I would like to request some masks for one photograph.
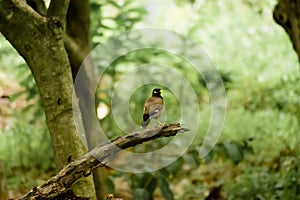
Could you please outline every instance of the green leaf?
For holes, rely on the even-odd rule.
[[[114,28],[106,25],[101,22],[100,21],[100,25],[99,26],[101,27],[96,30],[99,32],[103,32],[102,28],[103,29],[114,30]]]
[[[24,74],[29,73],[29,68],[27,64],[25,63],[21,63],[23,64],[20,64],[17,66],[18,70],[16,76],[21,79],[23,76],[24,78]]]
[[[95,2],[91,2],[90,5],[91,10],[97,11],[98,12],[101,7],[101,4]]]
[[[22,95],[26,93],[26,91],[19,91],[21,92],[17,92],[9,96],[10,103],[11,102],[13,102]]]
[[[236,164],[237,164],[241,161],[243,160],[244,156],[243,157],[243,152],[240,145],[238,143],[234,142],[228,142],[224,141],[223,143],[226,150],[228,154],[228,155],[232,161]]]
[[[133,193],[133,200],[150,200],[150,196],[148,191],[146,189],[142,188],[136,188],[138,189],[134,189],[132,193]]]
[[[115,193],[115,189],[114,182],[113,178],[110,176],[106,179],[106,184],[108,194],[109,193],[113,193],[111,194]]]
[[[166,200],[174,200],[173,192],[171,190],[169,186],[169,182],[167,178],[163,175],[162,174],[158,176],[159,180],[158,178],[159,187],[163,196],[164,196]]]
[[[145,189],[147,192],[147,194],[151,200],[154,191],[158,184],[157,177],[152,175],[151,173],[139,173],[137,174],[133,174],[131,177],[131,188],[132,190],[141,189]]]
[[[37,118],[41,118],[39,117],[43,116],[44,113],[44,109],[43,111],[40,101],[38,104],[38,108],[36,108],[36,111],[34,113],[34,117]]]
[[[138,15],[146,15],[147,13],[147,11],[143,8],[133,8],[126,10],[126,13],[136,12],[140,14]]]
[[[26,106],[22,109],[23,112],[27,112],[31,109],[35,107],[33,106],[37,106],[33,104],[30,104]]]
[[[133,4],[133,1],[131,0],[126,0],[122,6],[125,7],[129,6],[132,2]]]
[[[168,175],[175,175],[181,168],[182,170],[182,167],[184,163],[184,161],[182,157],[180,157],[180,158],[170,165],[165,168],[166,172],[167,170]]]
[[[214,154],[214,151],[211,151],[209,154],[204,157],[205,163],[207,164],[211,162],[213,158]]]
[[[156,177],[149,173],[144,174],[146,175],[146,179],[144,181],[144,187],[148,192],[150,196],[151,198],[153,194],[155,189],[157,186],[158,182],[157,177]]]
[[[200,164],[199,155],[198,157],[198,152],[192,151],[194,152],[189,152],[189,153],[184,155],[183,157],[184,157],[186,163],[188,163],[191,167],[195,168],[199,166]]]
[[[21,81],[20,80],[20,85],[26,88],[26,89],[30,88],[33,84],[33,77],[31,73],[29,74],[28,74],[26,78]]]
[[[108,2],[108,3],[117,8],[121,8],[122,7],[118,5],[118,2],[117,4],[115,0],[111,0],[109,1]]]
[[[35,98],[36,96],[37,98],[38,92],[36,87],[31,87],[33,88],[28,88],[26,100],[28,101]]]

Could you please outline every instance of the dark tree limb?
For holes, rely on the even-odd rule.
[[[78,48],[69,48],[75,45],[69,46],[70,42],[66,41],[65,45],[68,53],[71,66],[72,70],[73,79],[75,78],[78,71],[84,59],[91,50],[92,46],[91,46],[90,23],[90,6],[89,1],[83,0],[71,0],[66,17],[67,21],[66,33],[69,40],[71,39],[73,44],[77,44]]]
[[[44,16],[47,14],[47,9],[45,5],[45,2],[42,0],[26,0],[27,4],[29,5],[37,12],[41,15]]]
[[[87,54],[82,52],[81,47],[76,41],[69,36],[70,35],[65,34],[63,40],[64,38],[64,44],[70,60],[70,63],[72,60],[72,63],[77,65],[80,66],[85,58],[86,58]],[[76,72],[74,75],[74,79],[76,76],[76,74],[79,68],[79,66],[77,70],[75,70]]]
[[[91,59],[87,56],[92,50],[90,27],[90,4],[88,0],[72,0],[70,3],[67,14],[67,22],[64,37],[64,43],[70,63],[72,72],[73,82],[76,78],[80,68],[80,74],[81,80],[80,87],[81,89],[76,91],[79,102],[83,125],[89,150],[97,146],[100,142],[99,133],[96,131],[98,127],[95,127],[98,123],[96,118],[90,119],[90,115],[95,115],[95,103],[88,103],[94,101],[96,88],[94,89],[97,77],[94,72],[95,68]],[[107,192],[108,192],[105,183],[107,176],[106,168],[98,168],[93,171],[93,176],[97,199],[104,199]],[[84,68],[82,66],[84,60]]]
[[[51,18],[55,18],[64,26],[65,26],[66,20],[66,16],[70,1],[71,0],[51,0],[47,13],[47,16]]]
[[[98,145],[98,146],[78,159],[73,161],[68,164],[59,172],[53,177],[44,184],[38,187],[33,188],[29,193],[18,199],[61,199],[61,197],[68,194],[72,194],[70,188],[73,183],[80,178],[84,176],[89,176],[92,170],[98,167],[104,166],[106,162],[120,151],[124,149],[138,145],[148,141],[163,137],[175,136],[177,133],[189,131],[189,129],[180,127],[180,124],[165,124],[167,125],[156,126],[156,127],[144,129],[133,133],[123,137],[119,137],[112,141]]]
[[[300,0],[279,0],[277,5],[275,7],[273,13],[273,17],[276,22],[283,27],[288,34],[293,45],[293,47],[296,52],[298,56],[299,62],[300,60]]]

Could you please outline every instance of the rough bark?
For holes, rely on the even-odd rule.
[[[175,136],[177,133],[189,131],[189,129],[180,127],[180,124],[165,124],[167,125],[156,126],[156,127],[144,129],[133,133],[123,137],[119,137],[112,141],[98,145],[98,146],[78,159],[69,163],[56,175],[49,180],[44,184],[38,187],[33,188],[29,193],[18,199],[61,199],[61,197],[70,194],[70,187],[75,181],[84,176],[89,176],[92,170],[98,167],[103,166],[113,157],[115,157],[117,153],[123,149],[129,148],[148,141],[163,137]]]
[[[46,115],[47,123],[51,136],[55,157],[55,163],[58,169],[61,169],[67,161],[67,157],[77,158],[81,155],[83,155],[86,150],[77,133],[73,118],[72,107],[72,95],[73,83],[70,64],[68,58],[64,45],[63,38],[65,21],[65,17],[69,4],[69,0],[52,0],[46,16],[42,16],[31,7],[24,0],[7,0],[5,1],[0,1],[0,31],[19,53],[24,59],[30,68],[37,85],[44,110]],[[87,197],[95,198],[93,187],[92,177],[78,181],[75,191],[81,195]]]
[[[289,36],[291,41],[293,45],[293,47],[296,52],[298,56],[299,62],[300,60],[300,0],[279,0],[273,11],[273,17],[276,22],[283,27]]]

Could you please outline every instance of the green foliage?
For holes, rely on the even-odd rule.
[[[19,82],[20,88],[12,84],[9,90],[15,92],[9,96],[9,102],[14,108],[10,108],[11,110],[10,115],[2,117],[8,118],[8,125],[0,130],[0,160],[4,165],[5,178],[7,179],[8,189],[12,191],[28,190],[34,186],[41,184],[46,179],[49,177],[49,173],[52,174],[55,168],[50,137],[46,127],[44,115],[39,98],[38,91],[28,66],[24,62],[24,61],[5,39],[1,37],[0,40],[0,70],[8,76],[10,80]],[[4,85],[9,84],[7,80],[0,80],[0,88]]]
[[[49,134],[45,126],[39,126],[37,121],[32,121],[29,116],[28,121],[24,122],[24,117],[25,113],[18,113],[16,110],[14,117],[16,118],[13,124],[13,126],[2,131],[0,135],[0,159],[4,164],[5,168],[4,169],[6,178],[8,181],[8,185],[9,189],[23,189],[27,190],[43,181],[42,177],[46,175],[43,174],[48,171],[52,171],[55,169],[52,148],[50,141]]]
[[[91,19],[92,38],[94,46],[106,40],[113,35],[117,34],[121,32],[133,29],[137,22],[140,22],[147,13],[145,9],[141,5],[135,1],[131,0],[118,1],[112,0],[105,0],[100,2],[96,0],[91,0]]]
[[[17,81],[21,87],[21,90],[16,92],[9,96],[10,101],[12,104],[15,100],[24,98],[29,103],[23,109],[24,112],[33,112],[35,117],[39,118],[43,116],[43,111],[41,106],[41,102],[39,98],[38,90],[30,70],[27,64],[22,59],[18,54],[4,38],[0,38],[0,70],[6,74],[12,79]],[[17,88],[12,88],[13,91]]]
[[[135,195],[137,196],[133,195],[135,199],[153,199],[153,193],[157,185],[157,180],[155,176],[153,174],[149,173],[144,173],[140,174],[132,174],[131,179],[131,187],[133,190],[133,194],[137,194]]]
[[[199,158],[198,152],[211,119],[210,95],[204,82],[191,65],[181,58],[160,50],[147,50],[131,52],[115,60],[105,72],[97,90],[97,104],[101,102],[106,104],[110,110],[109,114],[99,122],[109,138],[125,134],[115,121],[111,111],[111,95],[116,83],[127,73],[136,67],[144,64],[153,63],[165,66],[171,66],[188,79],[198,97],[201,119],[199,130],[191,147],[183,156],[168,166],[154,173],[130,174],[119,172],[117,176],[126,177],[132,191],[133,199],[154,199],[157,194],[165,199],[205,199],[213,188],[222,187],[221,195],[228,199],[297,199],[300,190],[299,171],[299,144],[300,106],[299,102],[300,88],[299,64],[286,33],[272,20],[272,9],[276,1],[242,0],[233,1],[227,0],[211,1],[205,0],[163,1],[150,12],[160,13],[156,16],[149,12],[150,1],[141,1],[126,0],[122,1],[108,0],[101,1],[91,0],[91,25],[93,46],[106,41],[109,37],[134,28],[140,23],[146,26],[167,28],[187,35],[197,41],[205,48],[220,72],[225,84],[228,104],[226,120],[221,137],[213,150],[203,159]],[[53,158],[49,137],[43,126],[43,116],[38,114],[41,109],[35,84],[27,67],[2,37],[0,52],[0,68],[18,81],[24,90],[11,96],[11,100],[25,97],[29,102],[24,111],[18,111],[13,115],[16,119],[8,129],[2,130],[0,137],[0,158],[5,164],[5,169],[10,188],[29,187],[36,184],[35,178],[40,174],[53,168]],[[161,87],[164,91],[163,95],[166,102],[166,122],[180,122],[179,102],[174,93],[161,85],[150,84],[132,91],[125,91],[131,94],[128,104],[129,114],[136,125],[129,124],[131,119],[124,117],[119,122],[129,132],[138,129],[141,122],[144,100],[148,98],[153,87]],[[133,151],[140,152],[153,151],[168,143],[168,139],[137,146]],[[111,176],[106,182],[110,193],[114,193],[119,185],[113,185],[115,176]],[[162,80],[168,78],[168,71],[162,74],[152,73]],[[121,95],[116,97],[122,102],[125,98]],[[139,79],[138,73],[133,81],[144,81]],[[186,95],[183,90],[179,95]],[[25,176],[25,172],[33,173]],[[128,82],[128,87],[134,82]],[[125,112],[119,115],[126,116]]]
[[[286,33],[272,21],[272,8],[275,2],[271,1],[242,0],[233,2],[228,0],[222,1],[177,1],[175,7],[183,13],[179,18],[183,21],[190,21],[185,26],[171,17],[165,19],[161,16],[157,16],[157,25],[166,25],[171,29],[182,33],[186,33],[195,40],[200,42],[209,53],[220,72],[225,84],[227,95],[228,105],[227,116],[221,138],[211,153],[203,160],[198,157],[198,151],[203,140],[204,134],[208,127],[211,113],[209,102],[210,97],[202,78],[198,76],[191,66],[180,58],[162,51],[156,50],[130,52],[116,60],[106,72],[109,81],[105,82],[104,88],[99,89],[99,93],[105,93],[104,98],[99,100],[109,103],[111,91],[122,76],[138,66],[147,63],[157,63],[161,65],[174,67],[183,75],[187,77],[198,96],[202,115],[199,131],[193,144],[187,153],[181,158],[159,172],[160,180],[153,174],[129,175],[134,198],[141,199],[151,199],[155,190],[144,185],[148,177],[153,186],[159,188],[159,182],[169,186],[161,190],[163,195],[172,192],[175,199],[204,199],[209,193],[211,188],[222,186],[222,193],[228,199],[284,199],[286,195],[295,200],[294,192],[299,186],[290,175],[295,173],[295,168],[280,168],[276,170],[263,164],[269,158],[272,166],[274,159],[279,156],[283,159],[290,157],[296,158],[290,155],[283,156],[279,153],[287,147],[295,149],[297,145],[299,128],[299,107],[300,85],[297,59]],[[130,115],[136,124],[140,124],[143,104],[150,90],[158,85],[149,85],[134,91],[129,101]],[[163,88],[166,92],[163,97],[169,101],[166,105],[167,117],[171,116],[168,122],[178,121],[177,101],[169,89]],[[104,130],[109,130],[109,138],[124,134],[116,125],[113,118],[110,114],[100,122]],[[160,145],[147,144],[135,150],[142,152],[159,148],[168,141],[161,141]],[[281,183],[285,189],[277,186],[278,179],[285,180]],[[176,191],[176,185],[181,185],[183,192]],[[127,127],[128,132],[138,127]],[[203,175],[199,170],[209,171]],[[161,10],[168,9],[161,4]],[[121,124],[125,125],[129,122],[124,120]],[[189,13],[184,9],[189,7]],[[152,74],[158,77],[162,74]],[[173,10],[169,10],[170,17]],[[115,29],[117,34],[120,29]],[[176,24],[173,28],[172,23]]]
[[[234,141],[229,141],[231,142],[225,141],[223,141],[216,145],[213,151],[206,157],[206,161],[211,161],[212,159],[213,154],[216,154],[221,155],[226,158],[228,158],[233,161],[234,164],[237,164],[243,160],[247,153],[253,153],[253,148],[251,144],[252,138],[246,139],[248,140],[238,142]]]
[[[278,155],[279,156],[274,158],[273,162],[274,162],[273,166],[255,167],[251,167],[245,170],[245,173],[239,175],[235,182],[236,183],[232,182],[227,185],[228,193],[228,199],[262,199],[299,199],[298,193],[300,184],[298,167],[299,165],[299,154],[297,157],[296,153],[287,147]],[[264,166],[266,164],[260,163]],[[280,170],[280,173],[277,172]]]
[[[22,89],[21,91],[16,92],[9,97],[11,102],[13,102],[24,95],[25,99],[28,103],[23,109],[22,112],[33,112],[33,117],[36,118],[42,117],[44,113],[41,104],[41,99],[40,101],[38,90],[33,77],[27,65],[28,64],[23,63],[17,66],[18,70],[16,77],[19,81],[19,85],[23,88]]]
[[[132,174],[130,177],[131,184],[131,188],[133,191],[133,199],[142,199],[153,200],[153,196],[154,190],[155,190],[157,186],[166,200],[172,200],[174,199],[172,191],[170,189],[169,181],[166,176],[159,172],[155,172],[157,173],[152,173]]]

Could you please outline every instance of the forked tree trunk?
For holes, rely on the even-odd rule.
[[[0,31],[19,53],[30,67],[38,88],[44,110],[46,115],[47,123],[51,136],[53,148],[55,156],[55,164],[59,170],[66,164],[69,157],[76,158],[84,154],[86,150],[79,137],[74,123],[72,101],[73,82],[70,64],[67,53],[64,47],[63,34],[64,32],[65,18],[70,0],[52,0],[47,12],[47,16],[42,16],[36,12],[22,0],[6,0],[0,2]],[[90,198],[95,200],[95,192],[92,177],[92,175],[75,183],[74,192],[78,195]]]

